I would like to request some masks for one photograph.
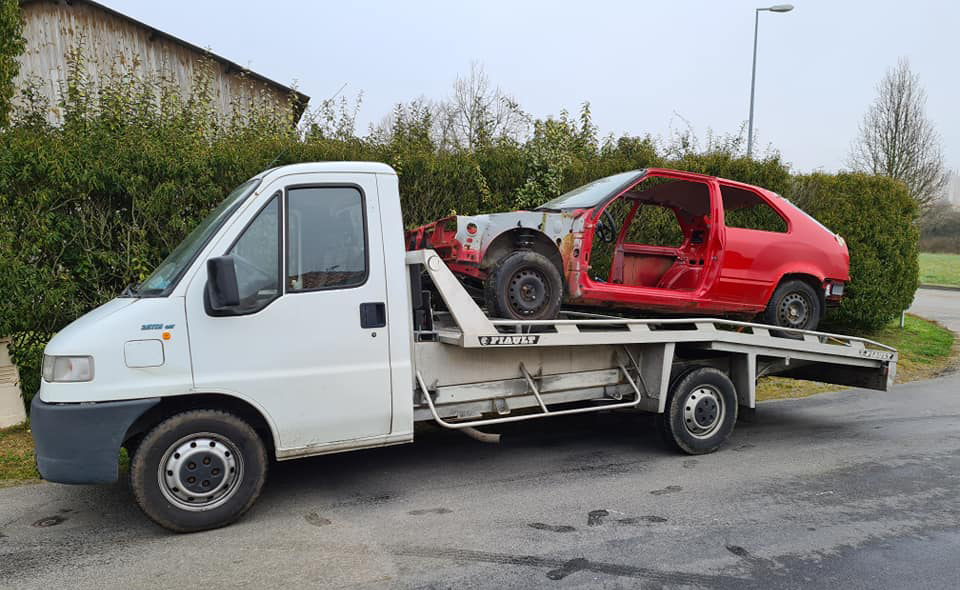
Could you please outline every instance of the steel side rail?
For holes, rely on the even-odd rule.
[[[644,325],[648,326],[669,325],[697,325],[697,329],[685,332],[699,332],[705,330],[698,325],[705,324],[762,330],[762,333],[750,333],[755,336],[770,338],[786,344],[792,343],[809,342],[805,340],[796,340],[770,335],[769,330],[796,334],[800,336],[814,336],[818,338],[816,344],[830,346],[850,346],[848,344],[821,342],[820,337],[846,342],[859,342],[872,345],[882,349],[895,352],[896,348],[865,338],[817,331],[783,327],[720,318],[702,317],[655,319],[632,318],[621,318],[609,316],[592,316],[588,319],[522,320],[507,320],[501,319],[489,320],[493,326],[513,326],[517,328],[532,326],[583,325],[589,327],[604,325]],[[743,332],[716,330],[722,334],[743,334]],[[670,331],[678,334],[685,331]],[[509,335],[503,333],[497,332],[496,335]],[[517,332],[522,335],[528,332]],[[540,333],[545,336],[551,333]]]

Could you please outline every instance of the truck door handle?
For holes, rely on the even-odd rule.
[[[385,303],[381,302],[368,302],[366,303],[361,303],[359,307],[360,313],[360,319],[361,329],[386,327],[386,316]]]

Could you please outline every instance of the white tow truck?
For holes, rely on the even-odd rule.
[[[144,282],[65,327],[46,345],[41,389],[33,401],[31,416],[40,474],[49,481],[82,484],[115,482],[121,446],[131,455],[130,480],[135,499],[149,518],[172,531],[185,532],[220,527],[240,517],[259,496],[271,457],[280,460],[412,442],[415,422],[428,420],[486,441],[497,436],[478,429],[499,424],[584,412],[631,410],[656,413],[667,441],[685,453],[712,453],[731,435],[740,409],[754,408],[757,377],[775,375],[884,390],[894,382],[897,351],[865,339],[717,319],[635,319],[568,312],[553,321],[490,320],[433,250],[405,251],[397,174],[383,163],[300,163],[265,171],[233,191]]]

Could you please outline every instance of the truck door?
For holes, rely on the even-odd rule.
[[[391,418],[391,390],[386,311],[386,289],[377,187],[374,175],[311,174],[289,177],[268,187],[237,224],[244,229],[222,239],[212,256],[233,256],[242,304],[225,314],[211,310],[203,301],[207,268],[202,268],[191,285],[187,303],[195,386],[198,392],[225,392],[247,399],[267,413],[277,429],[282,451],[389,434]]]

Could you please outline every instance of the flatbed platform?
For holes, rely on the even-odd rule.
[[[558,319],[533,321],[489,319],[439,257],[430,250],[407,252],[407,264],[419,266],[426,272],[448,309],[442,313],[431,310],[432,329],[416,333],[416,377],[421,395],[414,419],[433,419],[450,428],[493,424],[562,413],[629,407],[664,413],[672,380],[690,366],[714,367],[727,374],[736,386],[739,406],[755,408],[755,385],[759,376],[774,375],[882,390],[892,387],[896,372],[897,350],[869,339],[828,333],[775,327],[755,323],[705,317],[657,319],[635,319],[566,311]],[[587,407],[551,411],[549,406],[586,401]],[[515,412],[534,408],[533,414]]]

